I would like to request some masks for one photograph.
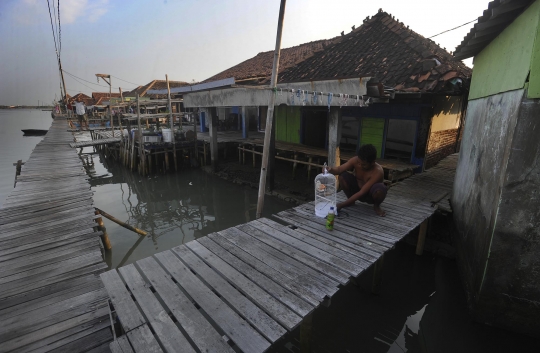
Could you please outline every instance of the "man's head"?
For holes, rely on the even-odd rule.
[[[81,97],[77,98],[77,102],[81,102],[83,100],[80,98]]]
[[[375,147],[371,144],[366,144],[361,146],[358,150],[357,155],[359,160],[359,164],[362,169],[367,170],[371,169],[371,168],[375,162],[376,157],[377,155],[377,151]]]

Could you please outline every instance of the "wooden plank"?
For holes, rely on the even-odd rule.
[[[351,243],[376,252],[381,253],[386,251],[391,247],[390,243],[383,247],[380,243],[376,243],[370,236],[370,233],[367,233],[358,231],[354,231],[345,227],[340,226],[329,232],[335,237],[345,240]],[[306,226],[315,229],[321,230],[322,221],[315,222],[311,220],[304,218],[299,213],[285,212],[279,212],[278,216],[286,218],[293,224],[299,227],[303,227]]]
[[[248,264],[231,254],[208,237],[203,237],[196,241],[188,242],[188,246],[195,242],[202,244],[202,245],[245,276],[256,283],[262,288],[302,317],[310,313],[314,308],[314,306],[292,292],[288,290],[286,285],[283,287],[271,278],[266,276]]]
[[[346,284],[349,280],[350,274],[338,267],[333,262],[329,260],[327,255],[320,251],[300,242],[294,243],[302,249],[294,248],[287,240],[292,241],[288,239],[284,242],[273,236],[277,232],[270,228],[264,228],[273,234],[266,233],[260,228],[254,227],[253,223],[252,222],[236,227],[260,241],[290,257],[295,259],[316,271],[342,284]],[[321,257],[326,259],[327,261],[321,260]]]
[[[365,269],[369,267],[369,263],[358,257],[356,257],[308,237],[302,235],[297,232],[296,237],[291,235],[295,233],[292,229],[282,226],[279,230],[264,223],[264,217],[259,220],[252,222],[254,226],[281,241],[290,245],[299,250],[310,254],[330,264],[333,264],[351,275],[356,276]]]
[[[201,352],[228,352],[233,353],[232,348],[226,343],[215,329],[206,319],[172,280],[171,276],[167,274],[163,268],[159,265],[153,257],[150,257],[137,261],[137,264],[160,296],[178,322]]]
[[[110,335],[110,321],[107,314],[104,309],[103,312],[104,316],[99,317],[77,324],[72,327],[62,331],[54,332],[49,336],[42,338],[23,347],[18,348],[17,352],[23,353],[28,352],[45,352],[54,350],[59,347],[78,340],[87,336],[92,336],[103,329],[107,329]],[[83,315],[88,317],[89,314]]]
[[[285,275],[265,263],[258,258],[242,250],[224,238],[215,233],[207,235],[210,239],[229,252],[246,263],[252,266],[260,272],[284,286],[284,287],[310,303],[316,306],[324,300],[324,294],[319,291],[315,290],[310,286],[295,280],[295,279]]]
[[[133,353],[133,351],[131,347],[128,339],[126,335],[118,337],[117,341],[123,353]]]
[[[4,341],[0,347],[0,352],[7,352],[15,350],[21,347],[36,343],[55,334],[85,323],[90,321],[95,318],[108,316],[108,308],[104,306],[97,310],[81,315],[79,315],[67,320],[61,321],[53,325],[48,326],[43,329],[34,331],[23,336],[19,336],[8,341]]]
[[[263,352],[270,347],[270,343],[262,336],[250,326],[234,311],[229,306],[223,302],[207,287],[170,251],[165,251],[154,255],[163,265],[172,276],[182,287],[198,304],[206,313],[235,343],[241,350],[249,352]]]
[[[191,270],[196,272],[202,281],[220,295],[222,300],[226,301],[234,310],[249,322],[267,339],[273,343],[282,337],[287,331],[275,321],[266,313],[258,307],[246,297],[241,294],[237,289],[232,286],[203,262],[192,252],[184,245],[172,249]]]
[[[293,259],[288,258],[284,255],[267,247],[263,247],[264,244],[259,244],[248,238],[248,235],[235,228],[231,228],[217,233],[238,247],[243,249],[252,255],[260,259],[280,272],[301,283],[319,293],[323,298],[334,294],[337,290],[338,282],[334,282],[329,285],[320,274]]]
[[[136,353],[158,353],[163,352],[159,345],[155,339],[152,333],[146,324],[140,326],[126,333],[130,342]]]
[[[115,269],[99,274],[107,291],[125,332],[128,332],[144,324],[145,320],[132,300],[130,294]]]
[[[301,317],[296,314],[266,292],[255,283],[250,280],[241,273],[215,255],[199,243],[193,240],[185,245],[200,257],[215,271],[232,283],[237,289],[269,314],[275,320],[288,329],[289,331],[295,328],[301,322]]]
[[[170,318],[157,299],[148,287],[146,282],[138,272],[133,264],[122,267],[118,270],[124,279],[131,292],[135,297],[138,303],[161,344],[167,352],[186,352],[188,353],[195,352],[188,341]]]
[[[0,342],[7,341],[34,331],[39,330],[57,322],[63,321],[85,313],[95,311],[95,309],[102,307],[106,304],[106,295],[104,290],[100,289],[92,292],[88,292],[38,309],[24,314],[7,318],[2,323],[2,327],[0,327]]]

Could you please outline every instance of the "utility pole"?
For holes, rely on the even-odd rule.
[[[110,75],[104,74],[96,74],[97,79],[98,83],[100,78],[102,78],[109,86],[109,111],[110,123],[112,131],[112,137],[114,137],[113,117],[112,116],[112,90],[111,79]]]
[[[271,85],[272,91],[268,108],[265,131],[264,143],[262,161],[260,177],[256,218],[262,217],[266,184],[266,179],[270,146],[271,141],[275,99],[275,93],[277,82],[279,64],[282,33],[283,22],[285,13],[286,0],[281,0],[279,15],[277,32],[271,80]]]

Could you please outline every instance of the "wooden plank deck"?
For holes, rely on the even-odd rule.
[[[108,138],[100,139],[95,140],[87,141],[74,142],[70,143],[70,147],[75,148],[79,148],[84,147],[101,145],[106,144],[110,144],[117,143],[121,142],[121,138],[117,137],[113,138],[112,137]]]
[[[18,352],[59,350],[69,352],[107,352],[112,336],[107,293],[98,275],[108,267],[103,263],[99,236],[101,232],[95,232],[94,212],[92,195],[85,171],[77,154],[69,145],[73,138],[72,134],[66,131],[66,119],[60,117],[53,121],[51,128],[23,166],[15,187],[0,210],[0,313],[0,352]]]
[[[377,216],[370,205],[358,203],[344,211],[336,221],[333,232],[325,229],[325,220],[314,216],[312,202],[275,214],[283,223],[263,218],[209,235],[101,275],[125,334],[110,344],[113,352],[145,351],[190,352],[195,350],[207,352],[233,352],[232,348],[245,352],[263,352],[300,324],[309,314],[339,291],[340,287],[357,277],[376,262],[399,241],[434,214],[440,204],[446,208],[452,185],[457,155],[453,155],[427,172],[414,176],[390,189],[383,206],[387,213],[386,217]]]

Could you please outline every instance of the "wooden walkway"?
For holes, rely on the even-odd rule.
[[[16,180],[16,186],[0,210],[0,352],[45,352],[53,350],[68,352],[107,352],[112,336],[108,297],[99,276],[108,266],[103,262],[99,236],[101,232],[95,232],[94,212],[92,195],[85,171],[77,154],[69,145],[73,138],[71,133],[66,132],[66,118],[57,118],[42,141],[37,145]]]
[[[333,232],[324,228],[325,220],[314,216],[312,202],[275,215],[285,224],[264,218],[218,232],[138,261],[134,264],[100,274],[125,334],[111,344],[112,352],[233,352],[232,345],[243,352],[263,352],[302,322],[310,313],[338,292],[339,288],[358,276],[375,263],[400,240],[416,228],[425,228],[426,221],[446,199],[441,194],[451,189],[456,156],[452,156],[447,161],[425,173],[409,178],[407,184],[399,184],[390,190],[382,207],[388,212],[384,218],[375,215],[371,206],[359,203],[345,210],[336,222]]]
[[[109,138],[100,139],[88,141],[73,142],[68,145],[73,148],[78,148],[90,146],[95,146],[99,145],[117,143],[121,142],[121,138],[118,137],[114,138],[111,137]]]

